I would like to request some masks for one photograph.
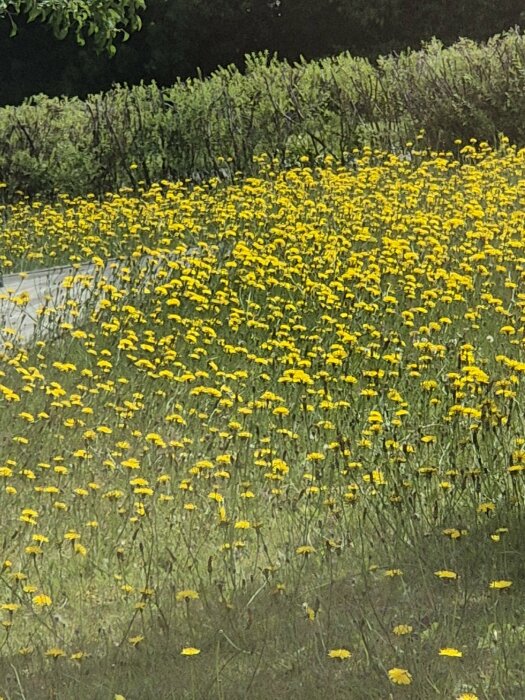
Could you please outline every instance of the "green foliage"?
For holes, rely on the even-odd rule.
[[[16,16],[23,15],[30,21],[39,20],[49,24],[57,38],[62,39],[70,32],[74,33],[79,44],[84,45],[86,36],[92,37],[95,46],[99,49],[108,49],[111,54],[115,52],[114,42],[117,37],[128,38],[128,31],[140,30],[141,20],[137,12],[145,7],[144,0],[72,0],[4,0],[0,0],[0,18],[6,16],[11,20],[12,34],[16,34]]]
[[[417,47],[435,35],[448,46],[462,36],[480,41],[525,21],[524,0],[428,0],[418,3],[399,0],[255,0],[147,0],[147,8],[141,15],[143,27],[140,32],[134,32],[126,43],[121,43],[114,58],[95,50],[91,41],[79,47],[72,35],[60,43],[53,41],[48,24],[19,22],[17,38],[8,38],[9,22],[0,23],[0,54],[2,58],[2,80],[0,84],[0,104],[18,104],[26,97],[43,92],[51,96],[63,95],[82,96],[107,89],[114,83],[137,84],[154,80],[160,85],[169,86],[179,77],[195,77],[201,70],[203,75],[210,75],[218,65],[226,66],[233,63],[242,70],[245,55],[265,49],[289,61],[327,57],[345,51],[374,60],[381,54]]]
[[[200,180],[212,176],[231,178],[236,171],[251,172],[254,156],[265,152],[287,167],[304,154],[313,160],[329,154],[343,164],[352,160],[352,149],[366,145],[403,151],[408,141],[419,137],[422,144],[435,149],[453,148],[454,140],[476,138],[495,143],[502,132],[521,146],[525,141],[525,37],[515,30],[496,36],[483,45],[464,38],[447,49],[435,39],[421,49],[379,59],[377,66],[346,53],[319,61],[290,64],[264,52],[247,56],[244,75],[234,65],[216,70],[208,79],[190,79],[162,89],[154,83],[129,88],[118,86],[104,94],[93,95],[85,100],[38,96],[17,107],[0,109],[0,180],[8,183],[7,197],[18,191],[50,197],[58,192],[99,194],[125,186],[137,187],[140,180],[148,184],[164,178]]]
[[[3,552],[0,573],[0,696],[62,700],[201,700],[290,698],[343,700],[504,699],[524,698],[525,494],[523,267],[523,179],[525,151],[503,143],[499,154],[482,145],[424,158],[418,169],[391,154],[358,153],[355,168],[303,167],[279,171],[268,158],[259,158],[259,174],[223,187],[213,180],[200,187],[165,182],[137,191],[72,201],[64,195],[51,205],[23,202],[2,212],[0,260],[9,272],[64,263],[62,284],[50,291],[30,274],[7,274],[0,300],[0,463]],[[202,111],[218,101],[223,88],[240,101],[243,81],[234,72],[222,74]],[[33,343],[16,338],[21,313],[38,324]],[[252,58],[249,70],[256,79],[246,103],[265,88],[264,67]],[[307,78],[318,91],[320,77],[312,70]]]

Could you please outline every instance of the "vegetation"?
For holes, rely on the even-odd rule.
[[[0,85],[0,104],[17,104],[28,96],[42,92],[52,96],[67,94],[81,96],[109,89],[115,82],[137,84],[144,80],[169,87],[180,77],[197,77],[199,69],[207,76],[218,66],[233,63],[242,70],[245,54],[266,50],[292,62],[303,56],[307,60],[338,54],[345,51],[374,60],[378,55],[410,48],[416,49],[435,36],[448,46],[462,36],[480,41],[525,21],[523,0],[427,0],[418,3],[405,0],[235,0],[148,0],[141,31],[133,34],[126,44],[119,43],[116,56],[111,59],[89,44],[80,49],[72,37],[58,44],[47,27],[38,25],[20,26],[19,37],[8,38],[8,23],[0,34],[3,79]]]
[[[524,186],[525,151],[503,139],[496,151],[486,143],[454,143],[455,154],[411,148],[406,156],[364,149],[344,168],[329,156],[314,168],[308,155],[288,171],[266,155],[256,158],[256,174],[221,185],[217,178],[195,187],[167,181],[94,199],[62,196],[53,204],[21,202],[4,209],[0,262],[11,271],[58,262],[120,258],[111,277],[97,274],[89,305],[72,292],[59,309],[44,308],[42,318],[54,321],[56,333],[21,347],[13,330],[4,330],[0,383],[0,463],[3,555],[0,579],[0,692],[7,698],[261,698],[276,697],[509,699],[524,697],[524,426]],[[28,303],[7,286],[3,307]]]
[[[0,0],[0,19],[9,19],[11,27],[11,36],[17,32],[16,18],[20,15],[27,17],[28,21],[39,20],[48,24],[56,37],[62,39],[71,31],[75,34],[77,42],[84,45],[86,35],[93,38],[94,45],[98,48],[108,48],[112,54],[115,50],[114,41],[119,35],[125,39],[129,36],[126,30],[133,31],[141,27],[141,23],[137,11],[145,8],[144,0],[91,0],[87,2],[79,0],[17,0]]]
[[[253,172],[253,157],[266,152],[285,166],[295,164],[300,156],[307,155],[312,163],[329,155],[344,165],[353,161],[352,149],[367,145],[402,152],[408,140],[414,141],[423,130],[425,144],[437,149],[454,147],[454,138],[479,138],[494,143],[502,132],[518,145],[525,144],[525,36],[514,30],[480,45],[465,39],[446,49],[435,40],[420,51],[382,58],[375,68],[367,60],[343,54],[334,58],[292,65],[265,54],[247,56],[245,76],[233,66],[217,70],[209,79],[182,81],[165,90],[154,84],[131,88],[118,87],[106,93],[92,96],[85,100],[36,97],[21,106],[0,109],[0,179],[7,183],[3,196],[9,201],[16,192],[51,197],[59,193],[99,195],[126,185],[136,190],[142,181],[147,186],[163,179],[191,179],[198,181],[214,176],[230,179],[236,171]]]

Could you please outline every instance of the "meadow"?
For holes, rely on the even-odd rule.
[[[112,277],[84,281],[97,287],[87,310],[72,296],[54,316],[56,330],[24,346],[7,327],[0,355],[0,494],[2,554],[0,564],[0,695],[6,699],[297,698],[509,700],[525,693],[525,545],[524,538],[525,420],[522,391],[525,369],[525,152],[502,138],[497,148],[473,140],[438,153],[407,145],[410,157],[364,148],[343,168],[331,158],[303,159],[287,170],[265,155],[256,158],[254,175],[222,184],[215,178],[199,185],[167,181],[97,197],[61,196],[51,203],[25,200],[1,208],[0,266],[11,273],[57,264],[120,259]],[[27,300],[5,288],[0,293],[22,308]]]

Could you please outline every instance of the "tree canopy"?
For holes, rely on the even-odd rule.
[[[105,49],[111,53],[115,51],[115,38],[127,39],[130,32],[140,29],[141,21],[138,11],[145,9],[145,0],[0,0],[0,18],[6,18],[11,22],[12,34],[17,32],[17,18],[22,15],[26,21],[40,20],[50,25],[56,38],[63,38],[70,32],[74,34],[79,44],[84,45],[86,36],[90,36],[95,47],[100,50]]]
[[[411,48],[417,49],[434,35],[448,45],[461,36],[480,41],[520,23],[525,28],[524,0],[427,0],[417,3],[409,0],[0,0],[0,54],[2,61],[0,88],[0,104],[17,104],[26,97],[43,92],[49,95],[61,94],[82,96],[110,88],[113,83],[137,84],[154,80],[161,85],[171,85],[181,78],[208,75],[219,65],[234,64],[242,68],[245,54],[265,50],[292,61],[325,57],[345,51],[374,60],[380,55]],[[9,38],[8,6],[17,24],[17,36]],[[56,35],[69,35],[62,41],[52,42],[52,12]],[[114,58],[102,49],[106,46],[119,46]],[[35,18],[48,20],[28,22],[32,8],[38,8]],[[119,40],[143,24],[141,31],[135,31],[124,44]],[[86,43],[79,47],[74,35]]]

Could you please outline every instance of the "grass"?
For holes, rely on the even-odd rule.
[[[19,204],[10,211],[1,235],[5,267],[128,256],[111,279],[99,278],[88,308],[81,308],[73,292],[53,318],[57,331],[24,348],[15,337],[4,345],[0,369],[0,463],[3,558],[0,589],[2,615],[0,693],[6,698],[319,698],[522,698],[525,622],[523,618],[525,437],[521,393],[523,363],[523,152],[505,143],[496,153],[485,144],[467,144],[457,159],[450,153],[422,153],[419,168],[388,153],[361,153],[355,169],[306,167],[280,172],[262,158],[259,176],[219,187],[216,182],[190,189],[166,182],[136,196],[114,195],[99,203],[78,199],[41,207]],[[149,254],[155,274],[137,261]]]

